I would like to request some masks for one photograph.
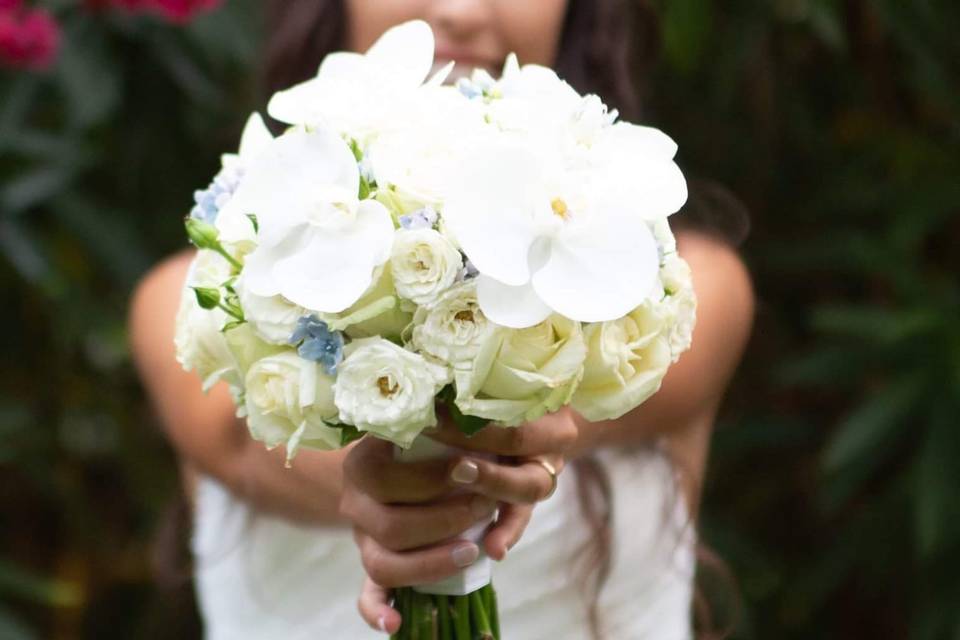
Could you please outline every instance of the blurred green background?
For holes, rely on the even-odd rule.
[[[740,582],[743,604],[737,638],[960,638],[960,97],[960,6],[952,0],[660,0],[664,50],[647,98],[650,121],[676,137],[684,170],[721,181],[748,204],[754,231],[743,252],[756,280],[759,306],[755,335],[717,433],[705,495],[704,537],[730,563]],[[115,11],[89,12],[74,2],[48,2],[64,30],[62,54],[49,72],[0,70],[0,304],[5,311],[0,337],[0,638],[169,638],[189,599],[154,587],[150,560],[155,537],[178,487],[174,462],[138,386],[125,342],[125,308],[132,286],[153,262],[185,245],[180,218],[217,168],[219,153],[234,147],[246,113],[260,106],[256,69],[262,30],[259,2],[231,0],[222,9],[181,26]]]

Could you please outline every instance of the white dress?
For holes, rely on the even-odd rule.
[[[350,531],[344,528],[301,527],[253,511],[210,478],[198,482],[193,545],[197,591],[208,640],[254,640],[381,639],[387,636],[370,630],[357,614],[356,600],[364,577]],[[604,639],[688,640],[692,635],[690,618],[695,538],[670,464],[655,449],[629,452],[604,451],[599,455],[613,486],[613,568],[600,594],[598,604]],[[575,470],[572,466],[561,475],[556,495],[537,506],[524,537],[494,569],[494,582],[499,598],[502,634],[505,640],[590,639],[583,591],[576,555],[590,534],[577,500]]]

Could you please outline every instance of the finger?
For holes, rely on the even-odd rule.
[[[367,578],[362,588],[358,603],[358,609],[363,620],[374,630],[389,634],[394,634],[399,630],[402,620],[399,613],[389,605],[390,596],[389,590],[382,587]]]
[[[490,453],[507,456],[523,456],[528,457],[548,453],[558,453],[567,450],[576,442],[578,431],[575,423],[567,411],[561,411],[517,427],[504,427],[490,426],[481,430],[472,436],[467,436],[451,423],[445,421],[436,429],[426,432],[431,438],[453,447],[466,450]]]
[[[508,505],[503,505],[496,522],[485,535],[483,542],[486,553],[495,560],[502,561],[510,549],[519,541],[531,518],[533,511],[533,505]]]
[[[444,482],[446,470],[446,462],[442,460],[433,460],[413,462],[400,462],[394,459],[393,444],[374,438],[365,438],[352,449],[345,459],[343,465],[344,473],[348,480],[363,492],[384,503],[410,503],[423,502],[435,499],[448,492]]]
[[[495,500],[515,504],[530,504],[538,502],[549,496],[554,487],[554,478],[543,466],[535,462],[528,462],[517,465],[512,465],[472,458],[459,458],[450,468],[449,481],[454,486],[466,488],[475,493],[487,496]],[[554,466],[558,474],[562,469],[562,459],[557,457]]]
[[[395,552],[382,546],[369,536],[361,536],[360,549],[361,557],[365,571],[374,582],[386,588],[425,584],[439,581],[451,576],[476,562],[479,556],[479,548],[476,544],[463,540],[455,540],[445,544],[407,552]]]
[[[469,494],[461,495],[439,502],[421,505],[384,505],[363,494],[352,494],[341,504],[341,512],[366,534],[372,537],[382,546],[394,551],[402,551],[448,540],[457,536],[479,522],[489,520],[493,515],[497,506],[496,501],[483,495]]]

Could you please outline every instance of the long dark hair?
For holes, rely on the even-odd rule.
[[[580,92],[598,94],[626,120],[641,122],[644,84],[656,60],[659,44],[657,16],[645,0],[570,0],[564,22],[556,68],[559,74]],[[267,95],[313,76],[324,55],[345,48],[348,16],[343,0],[271,0],[267,3],[268,17],[267,59],[262,83]],[[603,468],[594,457],[584,457],[575,461],[578,495],[584,517],[592,532],[589,546],[583,555],[590,569],[582,582],[588,591],[589,617],[595,636],[600,636],[601,622],[597,608],[598,595],[611,568],[611,506],[609,481]],[[744,210],[726,190],[708,181],[692,180],[690,202],[674,226],[706,232],[734,246],[744,239],[747,229],[747,217]],[[721,638],[728,634],[723,630],[718,630],[700,589],[694,597],[694,612],[700,634],[705,638]],[[722,562],[703,543],[698,543],[697,556],[701,574],[706,570],[714,574],[729,575]]]

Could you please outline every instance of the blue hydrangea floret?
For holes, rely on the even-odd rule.
[[[198,190],[194,193],[195,205],[191,211],[190,216],[210,224],[214,224],[221,209],[229,202],[240,183],[242,176],[242,170],[238,167],[231,166],[221,170],[206,189]]]
[[[337,366],[343,361],[344,338],[342,332],[336,331],[331,331],[327,323],[318,319],[316,315],[310,315],[299,318],[297,327],[288,341],[290,345],[299,345],[297,351],[302,358],[319,363],[328,375],[336,375]]]

